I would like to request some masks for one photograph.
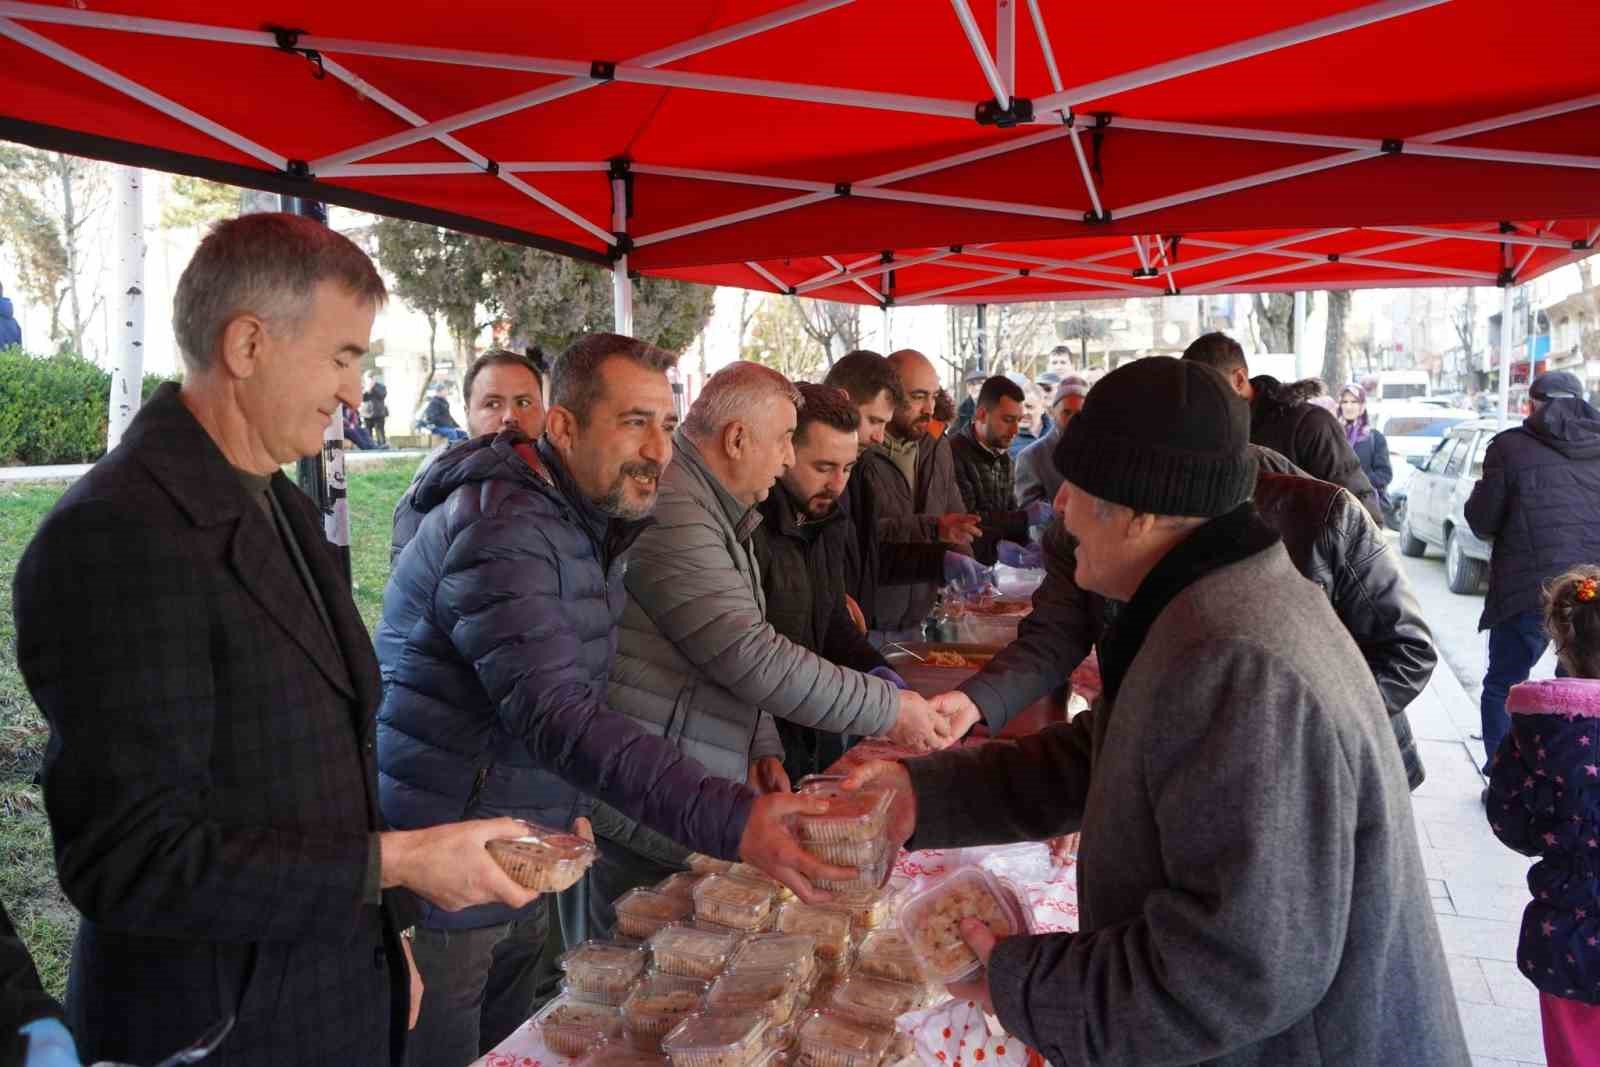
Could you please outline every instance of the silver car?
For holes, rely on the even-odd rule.
[[[1430,546],[1444,551],[1448,589],[1463,595],[1483,593],[1492,544],[1474,535],[1463,516],[1463,507],[1482,472],[1483,460],[1490,441],[1500,430],[1497,418],[1463,421],[1449,428],[1436,448],[1427,456],[1407,456],[1407,462],[1418,469],[1408,484],[1403,513],[1399,519],[1399,549],[1405,556],[1422,557]]]

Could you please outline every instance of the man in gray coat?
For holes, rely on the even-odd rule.
[[[942,543],[969,555],[980,519],[967,511],[956,477],[954,461],[948,436],[936,439],[927,432],[939,383],[935,368],[922,353],[905,348],[886,357],[899,380],[902,392],[882,444],[867,448],[855,473],[877,504],[879,543]],[[915,639],[938,594],[938,583],[927,582],[879,588],[873,625],[875,642]]]
[[[1081,409],[1089,390],[1088,381],[1077,375],[1068,375],[1054,387],[1049,410],[1052,426],[1043,437],[1024,448],[1016,460],[1015,490],[1017,506],[1024,508],[1037,501],[1053,502],[1062,482],[1061,474],[1054,461],[1054,452],[1065,426]]]
[[[1078,543],[1074,579],[1083,589],[1126,604],[1103,644],[1104,696],[1092,710],[1026,738],[857,770],[852,782],[885,781],[899,789],[890,838],[913,838],[914,847],[951,847],[1036,839],[1081,829],[1078,933],[995,938],[981,922],[963,921],[961,934],[987,970],[955,991],[995,1012],[1004,1028],[1057,1064],[1208,1063],[1239,1067],[1468,1063],[1468,1055],[1427,890],[1405,777],[1376,684],[1323,596],[1297,573],[1279,538],[1254,511],[1248,408],[1210,368],[1156,356],[1130,363],[1104,378],[1067,430],[1065,526]]]
[[[763,517],[757,507],[795,458],[792,443],[800,394],[781,374],[758,364],[743,362],[727,366],[708,381],[674,438],[674,458],[662,475],[653,525],[641,533],[633,549],[625,580],[627,595],[611,677],[611,706],[675,742],[683,752],[715,773],[767,792],[790,790],[773,715],[822,731],[863,736],[886,735],[923,752],[949,743],[949,724],[919,696],[880,678],[836,665],[781,636],[768,621],[753,536]],[[590,873],[590,915],[599,930],[608,929],[614,920],[611,903],[629,888],[650,884],[681,867],[686,849],[602,804],[592,819],[603,854]]]

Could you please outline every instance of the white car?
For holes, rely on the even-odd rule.
[[[1383,404],[1375,420],[1376,429],[1385,437],[1390,454],[1393,478],[1386,492],[1392,501],[1405,496],[1411,479],[1417,468],[1412,465],[1411,457],[1429,457],[1452,426],[1480,417],[1476,412],[1462,408],[1452,408],[1421,401],[1391,401]]]

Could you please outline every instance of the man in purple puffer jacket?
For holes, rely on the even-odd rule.
[[[440,457],[418,485],[414,504],[425,517],[394,565],[376,641],[386,689],[378,726],[379,792],[385,816],[395,828],[412,829],[495,813],[562,827],[600,800],[693,850],[754,863],[781,877],[824,872],[783,829],[783,816],[816,806],[788,792],[758,798],[747,786],[713,775],[667,740],[610,708],[608,677],[616,651],[628,550],[647,523],[673,446],[663,424],[674,408],[666,371],[676,357],[630,338],[598,333],[579,339],[554,367],[546,432],[536,444],[514,430],[460,444]],[[518,910],[492,905],[455,912],[426,909],[415,936],[415,954],[426,992],[408,1054],[416,1067],[465,1067],[528,1018],[546,937],[547,899]]]

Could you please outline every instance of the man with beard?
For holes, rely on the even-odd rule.
[[[867,448],[856,471],[862,481],[861,491],[874,497],[878,506],[877,537],[883,543],[939,543],[970,555],[969,546],[979,531],[979,517],[968,512],[957,483],[949,439],[933,439],[928,432],[939,382],[936,370],[922,353],[908,349],[894,353],[886,359],[901,389],[881,445]],[[877,643],[916,638],[940,588],[936,581],[906,585],[880,586],[876,592],[874,628]]]
[[[757,506],[763,519],[755,534],[754,544],[767,604],[767,619],[782,636],[834,663],[903,684],[854,623],[847,604],[847,576],[860,570],[859,547],[843,498],[857,459],[858,411],[845,393],[828,385],[798,384],[803,399],[794,436],[795,464],[779,478],[778,488]],[[846,737],[781,719],[776,724],[784,749],[784,768],[791,779],[818,772],[832,764],[848,746]]]
[[[764,518],[757,506],[794,461],[793,437],[801,396],[782,374],[758,364],[740,361],[723,368],[706,383],[673,439],[673,461],[661,475],[661,499],[652,525],[639,536],[626,575],[627,604],[622,616],[610,687],[612,704],[717,773],[767,792],[789,793],[774,717],[837,734],[885,735],[922,752],[948,743],[948,725],[914,692],[898,690],[891,682],[834,664],[782,636],[770,623],[752,538]],[[591,923],[601,932],[614,923],[613,902],[629,889],[653,883],[682,867],[692,841],[641,825],[637,817],[602,804],[594,816],[601,856],[589,873]]]
[[[1013,458],[1009,449],[1019,430],[1025,399],[1024,389],[1003,375],[988,378],[980,390],[974,419],[951,439],[951,447],[957,482],[967,510],[980,516],[983,534],[973,543],[973,554],[980,563],[991,566],[997,562],[999,546],[1003,540],[1024,546],[1030,540],[1029,525],[1043,526],[1052,517],[1051,503],[1039,500],[1023,509],[1016,508]]]
[[[387,685],[377,740],[384,815],[397,827],[425,827],[491,812],[562,828],[589,809],[588,792],[655,831],[711,856],[746,859],[784,876],[820,870],[787,834],[780,820],[804,802],[788,793],[763,797],[687,758],[677,745],[616,712],[608,683],[625,596],[626,556],[656,502],[658,481],[674,450],[662,426],[673,404],[666,372],[676,357],[631,338],[599,333],[580,338],[555,365],[545,436],[534,443],[515,428],[453,448],[432,466],[416,495],[422,526],[401,554],[387,589],[377,643]],[[462,1067],[501,1041],[530,1014],[549,912],[543,897],[522,908],[425,909],[414,942],[426,993],[411,1063],[432,1067]]]
[[[880,501],[867,480],[856,476],[847,483],[846,509],[855,528],[856,550],[853,569],[846,574],[847,605],[853,605],[860,629],[877,629],[877,590],[883,586],[934,585],[952,581],[971,583],[980,580],[984,570],[973,557],[949,549],[936,541],[899,542],[885,541],[880,532]],[[856,350],[839,359],[830,370],[823,384],[843,391],[857,411],[858,475],[868,449],[882,449],[889,425],[904,396],[898,376],[885,357],[868,350]],[[961,543],[970,542],[976,530],[964,526],[953,535]]]
[[[543,378],[530,356],[502,349],[493,349],[474,359],[464,378],[463,393],[468,411],[468,425],[471,437],[476,438],[515,428],[531,440],[537,440],[544,428]],[[432,464],[457,442],[450,442],[429,454],[419,466],[410,485],[397,504],[394,512],[391,565],[417,530],[422,518],[414,503],[415,493]]]

